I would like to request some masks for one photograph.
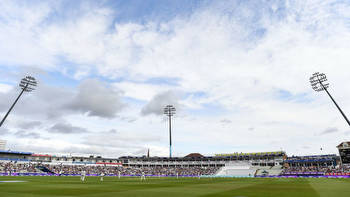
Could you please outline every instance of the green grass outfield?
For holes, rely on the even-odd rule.
[[[331,196],[338,197],[342,196],[346,197],[350,197],[350,179],[304,178],[201,178],[200,180],[197,178],[149,178],[145,181],[141,182],[139,178],[129,178],[105,177],[105,182],[100,182],[98,177],[87,177],[87,181],[83,184],[80,180],[80,177],[0,177],[0,181],[27,181],[25,182],[0,182],[0,197],[29,197],[62,196],[68,197],[76,196],[99,197],[128,196],[162,196],[166,197],[175,196],[214,196],[247,197],[281,197],[285,196],[296,197],[314,197],[318,196],[322,197]]]

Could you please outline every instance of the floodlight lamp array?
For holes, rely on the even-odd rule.
[[[329,83],[325,83],[327,80],[326,75],[323,73],[321,73],[317,72],[313,74],[310,78],[310,82],[313,89],[314,90],[318,92],[323,91],[329,87]]]
[[[167,105],[164,109],[164,114],[168,116],[173,116],[174,115],[176,110],[174,106],[172,105]]]
[[[30,92],[34,90],[37,85],[36,79],[35,78],[30,76],[26,76],[26,77],[22,79],[19,85],[22,89],[23,91]]]

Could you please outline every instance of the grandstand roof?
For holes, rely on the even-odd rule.
[[[184,157],[198,158],[205,157],[199,153],[191,153],[186,156]]]
[[[245,153],[241,153],[235,152],[237,153],[221,154],[215,154],[215,157],[241,157],[258,156],[283,156],[287,154],[283,151],[276,151],[274,152],[261,152]]]
[[[31,155],[34,153],[28,152],[21,152],[17,151],[5,150],[0,150],[0,153],[9,154],[16,154],[27,155]]]
[[[51,155],[45,154],[32,154],[31,156],[45,157],[53,157]]]
[[[339,149],[350,149],[350,141],[346,142],[344,142],[340,143],[337,147]]]
[[[286,158],[289,159],[303,159],[307,158],[305,159],[310,158],[327,158],[325,157],[329,158],[333,158],[338,156],[335,154],[327,154],[325,155],[313,155],[297,156],[291,156]]]

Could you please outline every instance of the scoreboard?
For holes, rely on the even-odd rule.
[[[341,158],[341,163],[344,164],[350,164],[350,148],[348,149],[339,149],[339,153]]]
[[[338,148],[341,161],[342,164],[350,164],[350,142],[344,142],[342,143],[338,146],[336,147]]]

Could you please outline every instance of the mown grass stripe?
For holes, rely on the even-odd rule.
[[[0,177],[0,180],[24,180],[29,182],[21,183],[0,183],[0,197],[29,197],[36,196],[40,197],[53,196],[62,197],[85,196],[89,197],[134,196],[165,196],[169,197],[176,196],[218,196],[265,197],[279,197],[283,196],[290,197],[299,196],[297,197],[334,196],[342,196],[340,194],[347,196],[350,192],[350,180],[340,179],[323,179],[295,178],[288,179],[286,178],[204,178],[200,179],[192,178],[149,178],[142,183],[138,177],[130,178],[124,178],[118,179],[114,177],[106,177],[104,182],[100,182],[98,177],[88,177],[87,182],[82,183],[78,177]]]

